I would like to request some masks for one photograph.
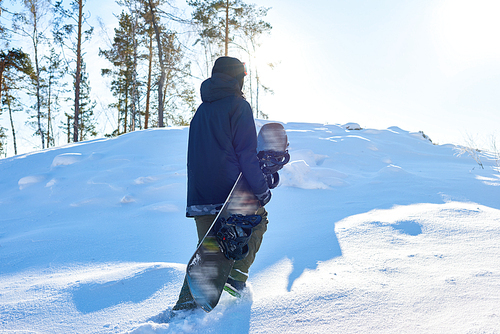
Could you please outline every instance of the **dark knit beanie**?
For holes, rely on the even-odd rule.
[[[240,61],[236,58],[228,57],[219,57],[215,62],[212,71],[212,76],[216,73],[222,73],[230,76],[238,80],[241,89],[243,86],[243,79],[246,74],[245,65]]]

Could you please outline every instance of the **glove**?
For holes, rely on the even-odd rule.
[[[261,206],[265,206],[271,199],[271,195],[272,195],[270,190],[268,189],[266,192],[261,194],[257,195],[256,196],[259,201]]]

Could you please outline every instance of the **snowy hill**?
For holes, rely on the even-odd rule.
[[[147,319],[174,305],[182,282],[185,266],[196,246],[195,224],[184,216],[185,203],[187,128],[156,129],[130,133],[114,139],[100,139],[0,160],[0,333],[376,333],[500,333],[500,172],[495,162],[483,157],[483,170],[467,155],[458,156],[452,145],[435,146],[419,133],[410,133],[399,128],[350,130],[336,125],[285,123],[289,137],[291,161],[282,172],[282,184],[273,191],[273,200],[267,205],[270,223],[262,247],[252,268],[249,295],[238,301],[225,293],[216,309],[207,315],[202,311],[167,325],[148,323]]]

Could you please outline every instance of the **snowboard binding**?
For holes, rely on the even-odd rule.
[[[230,215],[228,219],[222,219],[220,223],[220,227],[216,235],[217,240],[222,251],[227,259],[238,260],[244,259],[247,255],[249,250],[248,243],[252,233],[252,228],[256,226],[261,222],[262,218],[260,215],[249,215],[245,216],[240,214]]]
[[[284,127],[278,123],[268,123],[263,125],[258,135],[257,155],[260,162],[260,166],[266,178],[266,180],[270,189],[274,189],[279,183],[279,178],[278,171],[282,169],[284,165],[288,163],[290,159],[290,156],[287,149],[288,147],[288,138]]]
[[[259,151],[258,156],[260,162],[260,166],[263,172],[266,177],[267,182],[270,189],[274,189],[279,183],[279,176],[278,171],[282,169],[284,165],[288,163],[290,159],[290,156],[287,150],[281,152],[271,151]]]

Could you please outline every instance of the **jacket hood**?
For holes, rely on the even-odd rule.
[[[211,78],[208,79],[203,82],[200,89],[201,93],[201,97],[203,102],[213,102],[222,99],[226,97],[233,96],[244,97],[237,79],[231,77],[231,76],[221,73],[214,73]]]

